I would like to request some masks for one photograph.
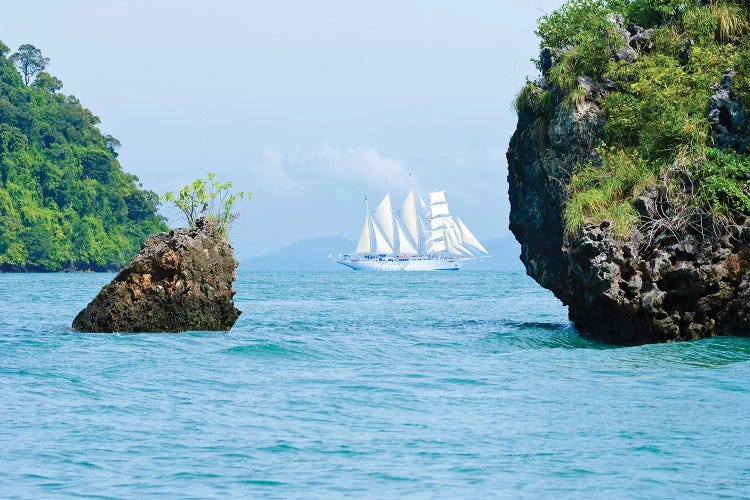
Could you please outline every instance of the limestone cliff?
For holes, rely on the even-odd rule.
[[[556,66],[561,49],[544,49],[539,60],[544,76],[536,85],[539,91],[548,90],[552,101],[543,111],[528,105],[519,106],[518,127],[511,140],[507,156],[509,166],[510,228],[522,246],[521,258],[529,275],[568,306],[570,318],[579,329],[605,341],[625,345],[693,339],[721,335],[750,335],[750,219],[737,218],[736,224],[719,231],[698,230],[692,225],[681,231],[671,230],[669,219],[678,208],[668,189],[661,183],[645,186],[634,204],[640,218],[627,236],[616,235],[610,222],[588,223],[576,232],[566,231],[563,212],[569,197],[569,181],[577,165],[598,159],[597,146],[602,139],[608,118],[602,102],[619,84],[605,78],[577,77],[576,87],[579,98],[569,100],[569,93],[549,84],[545,77]],[[713,145],[743,152],[748,142],[744,105],[734,97],[732,71],[715,83],[714,93],[707,105]],[[650,32],[637,26],[624,27],[622,18],[614,15],[610,20],[622,33],[623,45],[611,54],[612,60],[624,65],[634,63],[650,43]]]

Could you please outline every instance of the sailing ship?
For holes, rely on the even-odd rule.
[[[355,253],[339,256],[336,262],[354,270],[389,271],[408,271],[459,270],[466,261],[489,257],[489,253],[460,218],[451,214],[445,191],[429,192],[429,204],[415,192],[412,183],[411,190],[398,211],[394,211],[390,191],[371,213],[365,196],[365,221]]]

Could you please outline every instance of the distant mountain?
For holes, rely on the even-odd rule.
[[[484,245],[490,253],[492,257],[471,262],[465,265],[464,269],[470,271],[526,271],[519,257],[521,252],[520,246],[511,233],[504,236],[483,242]]]
[[[329,254],[337,257],[339,253],[350,251],[356,246],[355,242],[337,237],[325,237],[303,240],[263,256],[241,260],[241,268],[246,270],[271,271],[347,271],[345,268],[328,259]],[[511,234],[498,238],[486,241],[485,246],[494,257],[479,260],[466,264],[465,269],[471,271],[525,271],[519,257],[521,248]]]
[[[328,259],[328,255],[338,256],[338,254],[350,251],[356,246],[355,242],[337,237],[321,237],[323,238],[306,239],[265,255],[242,260],[240,269],[262,271],[328,271],[347,270],[342,266],[337,264],[332,260]]]

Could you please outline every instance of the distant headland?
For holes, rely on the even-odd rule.
[[[74,96],[61,93],[63,82],[45,71],[49,61],[35,46],[24,44],[13,54],[6,45],[0,42],[0,271],[111,271],[120,269],[133,257],[148,236],[168,229],[163,218],[157,211],[159,196],[154,192],[142,189],[137,177],[124,171],[117,159],[118,139],[101,132],[97,126],[101,121]]]

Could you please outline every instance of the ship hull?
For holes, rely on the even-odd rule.
[[[436,258],[414,259],[381,259],[363,258],[359,259],[346,257],[337,260],[338,263],[353,270],[360,271],[399,272],[440,271],[456,271],[460,270],[462,263],[462,259],[454,258]]]

